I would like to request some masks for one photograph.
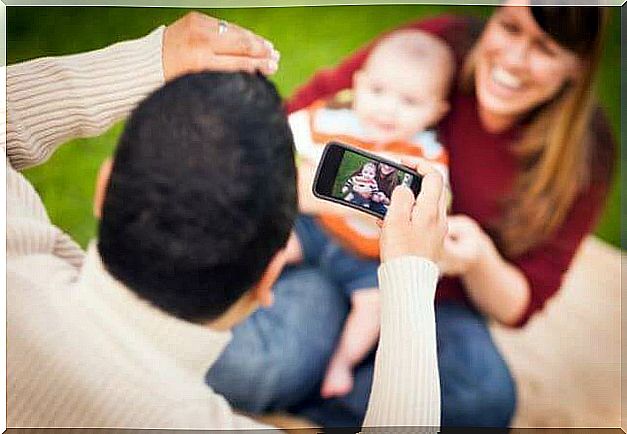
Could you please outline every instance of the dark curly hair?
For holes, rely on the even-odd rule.
[[[258,281],[274,255],[286,242],[297,211],[296,180],[292,138],[278,93],[273,85],[260,74],[232,73],[197,73],[178,78],[151,94],[135,109],[127,123],[117,149],[103,207],[99,233],[98,248],[107,271],[141,297],[174,316],[194,322],[217,318]]]

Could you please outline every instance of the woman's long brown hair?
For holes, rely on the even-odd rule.
[[[377,182],[379,190],[383,192],[388,198],[391,198],[392,193],[395,187],[400,184],[398,176],[398,172],[395,170],[386,176],[381,171],[381,163],[378,163],[376,170],[376,177],[375,179]]]
[[[522,168],[511,193],[504,201],[504,213],[491,229],[501,251],[508,257],[515,257],[533,248],[553,234],[564,221],[577,195],[589,183],[590,173],[591,141],[589,128],[594,102],[593,81],[600,59],[602,47],[602,35],[607,19],[605,9],[597,7],[531,7],[532,14],[541,28],[562,46],[576,53],[583,61],[584,69],[576,83],[569,83],[551,100],[531,113],[520,140],[512,146]],[[474,69],[476,49],[469,54],[462,75],[462,88],[468,91],[474,90]]]

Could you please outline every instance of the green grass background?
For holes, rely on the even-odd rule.
[[[452,13],[488,17],[491,11],[490,7],[459,6],[410,5],[411,6],[353,6],[228,9],[205,9],[206,13],[232,21],[249,28],[271,40],[282,54],[280,70],[273,78],[283,96],[289,96],[298,85],[303,83],[319,68],[332,65],[381,32],[411,20],[442,13]],[[103,47],[114,42],[143,36],[159,25],[171,23],[184,14],[187,10],[169,8],[81,7],[7,7],[7,60],[9,64],[41,56],[70,54]],[[96,223],[92,215],[91,199],[97,170],[102,160],[111,154],[122,127],[119,123],[99,137],[73,141],[59,150],[47,164],[26,171],[26,175],[40,192],[52,221],[68,232],[84,246],[95,235]],[[620,113],[620,10],[613,7],[604,56],[598,82],[599,99],[608,112],[616,137],[619,137]],[[620,202],[618,170],[609,201],[596,232],[602,238],[615,245],[620,243]]]

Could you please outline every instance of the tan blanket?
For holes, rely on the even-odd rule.
[[[510,330],[499,327],[492,327],[493,334],[511,368],[518,385],[518,403],[514,426],[523,427],[620,427],[621,380],[620,349],[621,251],[595,238],[590,236],[582,245],[567,276],[562,289],[547,305],[543,312],[537,313],[523,330]]]

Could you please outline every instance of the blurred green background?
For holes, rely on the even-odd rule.
[[[299,84],[303,83],[319,68],[332,65],[381,32],[411,20],[443,13],[463,14],[487,17],[491,11],[490,7],[417,5],[403,6],[388,5],[384,6],[351,6],[221,9],[203,9],[208,14],[228,20],[249,28],[271,40],[282,54],[280,70],[273,78],[283,96],[289,96]],[[7,7],[7,64],[42,56],[70,54],[103,47],[114,42],[143,36],[161,24],[169,24],[183,15],[188,10],[165,8],[83,7]],[[74,141],[60,149],[47,164],[29,170],[25,173],[42,196],[52,221],[68,232],[84,246],[95,234],[96,224],[91,211],[91,202],[97,170],[102,160],[111,154],[122,127],[119,123],[99,137]],[[618,139],[620,124],[620,9],[612,8],[602,67],[597,82],[600,102],[605,107]],[[620,240],[620,201],[618,171],[605,212],[595,233],[618,247]]]

